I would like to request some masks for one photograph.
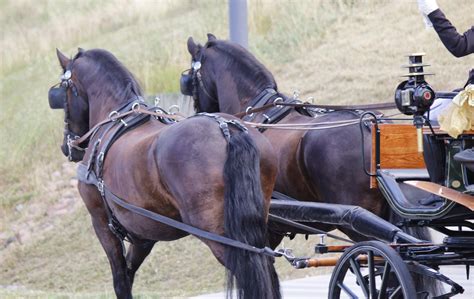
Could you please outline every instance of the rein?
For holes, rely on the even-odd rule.
[[[244,121],[245,124],[254,127],[269,129],[286,130],[300,130],[304,131],[313,130],[323,130],[337,128],[359,124],[360,124],[361,120],[359,119],[353,119],[349,120],[335,121],[329,122],[311,123],[289,124],[265,124],[252,122],[248,122]],[[376,116],[378,118],[384,115],[381,114]],[[362,119],[363,122],[370,119]]]
[[[133,237],[128,232],[120,223],[113,213],[108,202],[110,200],[119,206],[131,212],[196,236],[232,247],[259,254],[263,254],[273,257],[278,257],[283,255],[267,247],[260,248],[207,231],[195,227],[174,219],[131,204],[122,199],[113,193],[105,184],[102,176],[105,156],[111,145],[126,131],[140,124],[144,115],[169,118],[179,121],[184,118],[159,112],[147,110],[141,107],[139,102],[135,102],[131,107],[130,111],[122,113],[115,111],[109,114],[109,118],[99,123],[87,133],[81,139],[85,140],[97,131],[102,125],[109,124],[103,133],[102,137],[98,138],[93,147],[88,164],[78,163],[77,174],[78,180],[86,184],[97,186],[105,205],[109,220],[109,228],[117,237],[121,242],[124,255],[125,253],[125,247],[122,241],[126,240],[133,243]],[[235,120],[227,120],[220,116],[206,113],[200,113],[192,117],[202,116],[210,118],[217,122],[225,139],[229,142],[231,137],[230,125],[242,131],[247,133],[247,128]],[[125,117],[135,113],[135,117]],[[129,121],[129,126],[124,120]],[[126,108],[130,108],[129,104]]]
[[[132,109],[129,111],[121,113],[114,111],[110,113],[108,118],[102,121],[97,124],[85,134],[79,138],[71,141],[71,146],[79,147],[79,145],[83,143],[91,136],[102,126],[106,124],[111,122],[122,121],[124,117],[133,114],[144,114],[157,117],[171,119],[179,121],[185,118],[181,116],[167,114],[163,112],[159,112],[145,109],[137,102],[132,105]]]
[[[260,107],[248,109],[248,111],[240,112],[233,115],[239,118],[249,114],[261,112],[276,106],[288,106],[298,108],[311,108],[331,110],[369,110],[374,109],[379,110],[392,109],[396,108],[395,102],[389,102],[373,104],[357,105],[320,105],[301,103],[292,103],[276,102],[266,104]]]

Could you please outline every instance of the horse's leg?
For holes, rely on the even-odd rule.
[[[128,275],[131,288],[133,285],[135,274],[145,259],[149,254],[154,246],[156,242],[150,240],[142,241],[134,240],[134,243],[129,246],[126,258]]]
[[[115,293],[117,298],[124,299],[132,298],[131,289],[131,284],[128,277],[126,260],[123,254],[122,242],[111,232],[108,226],[108,218],[101,196],[94,186],[79,183],[79,191],[91,216],[93,227],[98,238],[108,258],[111,268]]]

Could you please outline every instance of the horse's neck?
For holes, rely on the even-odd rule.
[[[101,122],[109,118],[112,113],[124,105],[125,101],[123,103],[114,101],[110,97],[109,100],[94,99],[89,101],[89,126],[92,127]]]
[[[237,79],[234,75],[230,84],[228,80],[221,80],[221,84],[217,86],[218,98],[219,104],[219,108],[220,112],[231,114],[242,112],[251,104],[252,100],[260,94],[267,87],[273,84],[270,82],[264,86],[255,86],[255,81],[244,81]]]

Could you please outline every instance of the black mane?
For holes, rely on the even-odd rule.
[[[108,51],[100,49],[91,49],[77,54],[77,65],[75,62],[73,68],[80,73],[84,84],[93,88],[96,96],[103,96],[112,97],[117,103],[123,103],[128,100],[132,99],[137,96],[142,96],[143,92],[138,82],[130,71],[114,56]],[[86,63],[80,63],[84,59]],[[91,63],[87,63],[90,59]]]
[[[225,66],[225,69],[231,72],[240,74],[238,78],[235,78],[238,82],[243,84],[243,86],[250,84],[251,87],[264,88],[270,87],[277,90],[277,85],[273,76],[267,68],[261,63],[247,50],[230,42],[222,40],[212,40],[208,42],[209,48],[226,54],[224,59],[220,60],[218,64]]]

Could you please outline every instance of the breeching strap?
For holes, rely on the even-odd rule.
[[[134,205],[128,203],[123,200],[110,191],[103,183],[99,181],[93,172],[89,172],[84,164],[80,163],[79,162],[77,172],[79,180],[87,184],[94,184],[102,192],[106,198],[111,200],[118,205],[130,211],[142,216],[180,230],[196,236],[223,244],[229,246],[242,249],[251,252],[275,257],[276,256],[281,256],[269,247],[259,248],[222,236],[206,231],[200,229],[181,222]]]

